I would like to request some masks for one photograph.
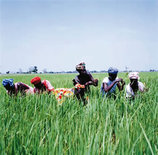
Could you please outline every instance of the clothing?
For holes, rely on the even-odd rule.
[[[28,85],[21,82],[18,82],[14,84],[14,88],[16,89],[7,90],[7,93],[10,95],[14,95],[12,94],[16,95],[20,92],[22,95],[27,94],[34,94],[33,88],[30,86],[28,86]]]
[[[132,87],[131,89],[130,82],[126,87],[125,89],[126,93],[126,97],[130,97],[128,98],[133,97],[135,96],[135,92],[134,94]],[[138,81],[138,90],[141,92],[143,92],[145,87],[143,83]]]
[[[75,89],[73,88],[58,88],[53,91],[53,92],[59,104],[62,104],[64,100],[63,96],[64,97],[69,97],[74,95],[74,93]]]
[[[3,79],[2,83],[4,87],[8,85],[11,87],[14,85],[13,80],[14,79]]]
[[[85,70],[85,63],[83,62],[77,65],[76,66],[76,70]]]
[[[114,94],[116,89],[117,83],[114,84],[112,88],[111,88],[109,92],[105,92],[104,90],[103,83],[106,83],[108,87],[110,85],[115,81],[111,81],[110,82],[109,77],[105,77],[102,82],[101,87],[101,92],[103,96],[106,95],[106,96],[112,94],[113,93]],[[117,77],[116,79],[118,79]]]
[[[140,79],[139,74],[139,72],[131,72],[128,74],[129,78],[130,79]]]
[[[118,73],[118,69],[116,68],[111,67],[108,69],[108,73],[113,74],[117,74]]]
[[[75,88],[58,88],[53,91],[54,94],[59,104],[62,104],[64,102],[64,98],[66,97],[70,97],[74,95],[75,93],[75,89],[78,90],[81,88],[82,88],[82,89],[86,87],[83,85],[77,84],[76,83]]]
[[[52,91],[54,91],[54,88],[48,80],[44,80],[40,83],[42,83],[42,87],[40,89],[35,87],[34,89],[34,93],[41,93],[45,91],[47,91],[49,93]]]
[[[89,71],[85,71],[85,74],[80,74],[75,77],[75,82],[81,84],[81,85],[85,85],[86,83],[90,81],[92,81],[92,76],[90,72]],[[90,89],[88,84],[87,86],[85,86],[85,89],[86,91]]]
[[[31,81],[32,84],[37,84],[41,82],[41,78],[39,77],[34,77]]]

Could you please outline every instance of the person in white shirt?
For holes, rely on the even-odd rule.
[[[110,67],[108,70],[109,77],[106,77],[104,78],[101,86],[101,90],[102,96],[111,96],[113,93],[115,99],[115,97],[116,86],[118,87],[119,91],[122,91],[125,84],[125,83],[122,78],[118,78],[117,76],[118,72],[118,69]]]
[[[129,72],[129,76],[128,74],[130,81],[131,82],[127,85],[126,86],[125,91],[126,89],[126,98],[129,98],[134,99],[136,95],[139,91],[142,92],[146,91],[145,90],[145,87],[143,83],[137,80],[139,80],[140,79],[139,74],[138,72],[131,72],[130,74]]]

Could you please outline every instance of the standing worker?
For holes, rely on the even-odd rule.
[[[85,63],[83,62],[77,65],[76,66],[76,71],[78,71],[79,75],[76,76],[74,80],[73,78],[73,82],[74,86],[77,84],[85,85],[85,88],[78,90],[81,92],[78,92],[76,96],[77,96],[78,99],[82,99],[82,100],[84,103],[85,106],[86,102],[86,101],[84,97],[85,92],[90,92],[90,85],[97,86],[98,86],[98,79],[94,79],[90,72],[86,70]]]

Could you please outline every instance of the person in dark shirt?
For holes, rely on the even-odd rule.
[[[6,89],[8,94],[11,95],[15,95],[15,96],[19,93],[21,93],[23,95],[30,94],[34,94],[33,89],[32,87],[28,86],[28,85],[21,82],[16,82],[14,85],[13,79],[3,79],[2,83],[5,88]]]
[[[85,92],[90,92],[90,85],[97,86],[98,86],[98,79],[94,79],[90,72],[86,70],[85,63],[83,62],[77,65],[76,66],[76,71],[80,72],[78,73],[80,74],[76,76],[74,80],[73,78],[73,85],[75,86],[77,84],[85,85],[85,88],[81,89],[80,89],[75,93],[77,98],[82,100],[84,103],[85,106],[86,102],[86,101],[84,97]]]

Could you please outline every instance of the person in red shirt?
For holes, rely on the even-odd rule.
[[[30,82],[34,85],[34,93],[36,93],[40,94],[44,92],[48,92],[50,94],[53,90],[54,92],[54,88],[48,80],[42,80],[42,82],[40,77],[34,77],[33,80],[32,78]]]

